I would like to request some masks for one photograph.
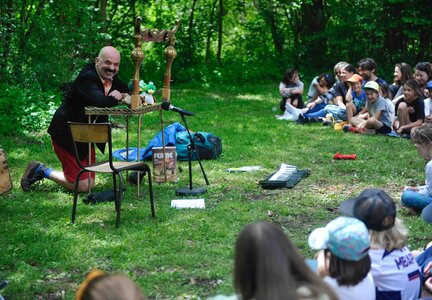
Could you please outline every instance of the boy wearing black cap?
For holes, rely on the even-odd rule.
[[[419,299],[421,292],[420,270],[418,265],[406,244],[408,233],[407,229],[403,224],[396,216],[396,208],[393,199],[381,189],[365,189],[358,197],[350,199],[342,203],[339,209],[345,214],[359,219],[364,222],[369,231],[371,246],[369,253],[372,262],[371,269],[372,274],[376,287],[376,299],[398,299],[402,300]]]

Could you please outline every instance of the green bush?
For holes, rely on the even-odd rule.
[[[0,114],[3,118],[0,118],[0,136],[10,136],[19,133],[30,133],[30,134],[44,130],[48,127],[52,115],[58,105],[60,97],[61,96],[51,91],[43,92],[38,87],[8,86],[2,84],[0,87],[5,92],[2,98],[0,98]]]

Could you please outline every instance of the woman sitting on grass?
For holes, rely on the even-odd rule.
[[[402,62],[403,63],[398,63],[395,65],[394,74],[394,81],[392,85],[390,87],[390,99],[395,99],[395,104],[403,95],[403,86],[406,82],[407,80],[412,79],[413,79],[413,74],[411,66],[409,64]]]
[[[236,242],[234,264],[234,286],[239,295],[239,299],[244,300],[307,300],[328,300],[337,298],[331,290],[306,264],[303,257],[299,253],[297,248],[282,231],[280,228],[267,222],[259,222],[250,224],[243,229]],[[228,298],[220,296],[211,299],[233,299],[233,297]]]
[[[303,108],[304,104],[302,98],[304,88],[304,84],[299,79],[298,69],[290,68],[286,70],[283,78],[279,85],[279,91],[282,98],[280,102],[280,109],[285,112],[285,106],[287,102],[297,108]]]
[[[404,96],[396,103],[395,108],[396,118],[392,125],[393,129],[400,135],[409,136],[414,128],[419,127],[423,122],[425,117],[424,112],[424,103],[422,95],[420,88],[418,84],[415,80],[408,80],[404,85]]]
[[[425,92],[427,82],[432,80],[432,64],[428,62],[419,62],[415,67],[414,78],[417,82],[424,97],[425,99],[427,96]]]

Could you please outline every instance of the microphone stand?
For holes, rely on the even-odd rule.
[[[204,177],[206,184],[209,185],[209,182],[203,167],[197,151],[196,150],[196,146],[189,129],[186,120],[184,113],[180,113],[182,119],[188,133],[189,138],[191,143],[187,146],[188,153],[188,157],[189,179],[189,187],[181,188],[176,190],[175,194],[178,196],[186,196],[203,194],[207,192],[207,189],[204,187],[193,188],[192,171],[192,154],[195,153],[198,162]]]

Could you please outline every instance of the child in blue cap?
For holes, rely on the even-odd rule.
[[[309,244],[312,249],[321,250],[317,255],[318,273],[324,277],[324,281],[331,287],[340,299],[361,300],[375,300],[375,287],[371,273],[371,261],[368,252],[370,247],[370,243],[368,230],[363,222],[355,218],[347,217],[339,217],[322,228],[315,229],[309,236]]]

